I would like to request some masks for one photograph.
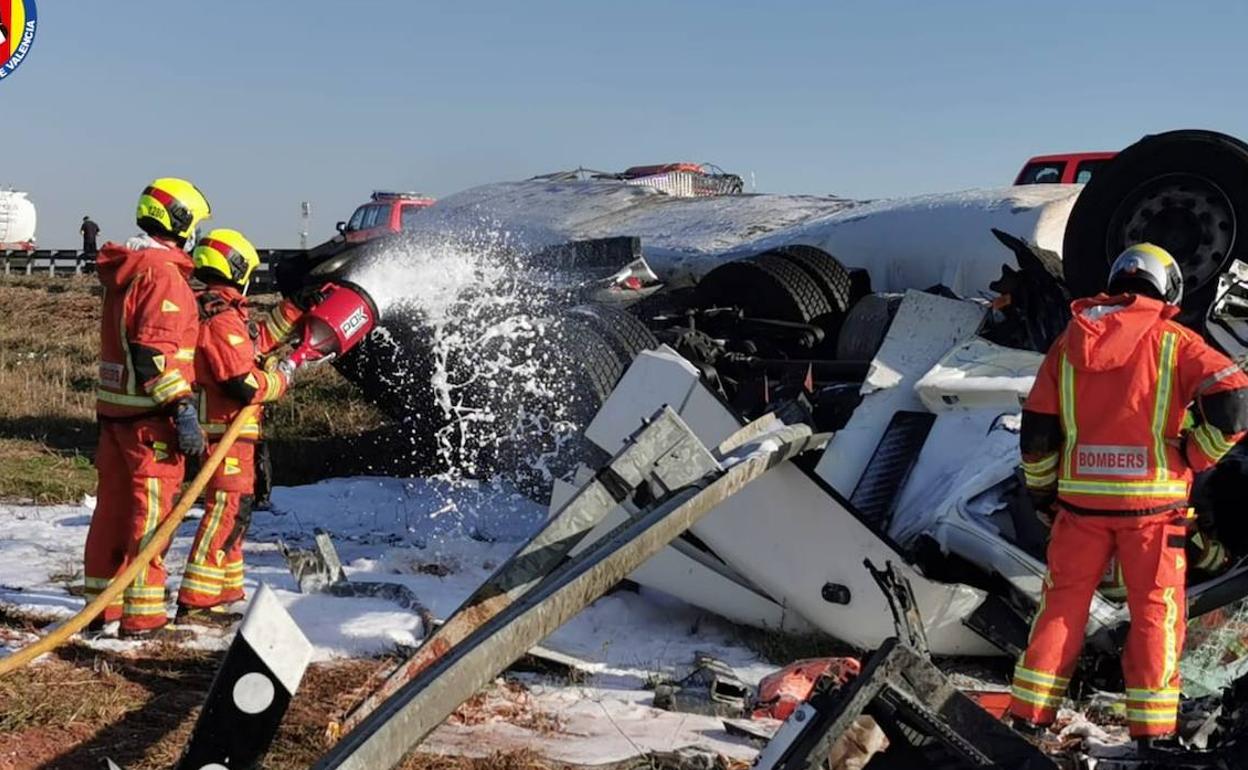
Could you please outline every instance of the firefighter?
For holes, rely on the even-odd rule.
[[[130,562],[170,511],[184,471],[184,456],[199,456],[205,447],[193,399],[195,345],[198,334],[198,314],[189,279],[193,266],[184,249],[199,223],[212,215],[208,201],[192,183],[173,177],[154,180],[139,197],[136,219],[142,233],[123,244],[107,243],[98,252],[98,277],[104,287],[97,397],[99,440],[95,461],[98,473],[97,502],[86,540],[84,566],[84,594],[89,602]],[[148,636],[166,625],[165,594],[166,572],[162,557],[157,557],[88,629],[97,633],[117,620],[122,636]]]
[[[210,442],[222,435],[244,405],[269,403],[281,397],[289,387],[292,372],[288,369],[267,370],[258,359],[280,345],[291,333],[302,311],[287,299],[258,321],[251,320],[245,293],[259,259],[256,249],[239,231],[216,228],[201,239],[193,250],[194,277],[205,285],[197,296],[201,324],[196,359],[200,420]],[[188,559],[178,598],[177,621],[192,624],[224,626],[242,617],[229,610],[229,605],[244,598],[242,546],[252,511],[255,476],[254,456],[256,443],[261,437],[261,420],[259,414],[246,425],[205,488],[205,511]]]
[[[1027,649],[1014,672],[1011,709],[1017,727],[1035,733],[1052,722],[1073,673],[1082,643],[1092,597],[1111,557],[1116,557],[1126,585],[1131,624],[1122,659],[1130,734],[1144,745],[1175,734],[1180,682],[1178,668],[1186,626],[1185,590],[1188,498],[1193,475],[1214,466],[1248,429],[1248,376],[1189,329],[1173,321],[1183,293],[1181,272],[1171,254],[1152,244],[1140,244],[1126,249],[1111,266],[1107,293],[1073,302],[1071,323],[1048,352],[1024,407],[1020,440],[1025,478],[1040,517],[1052,528],[1043,595]],[[1184,425],[1189,403],[1198,417]]]

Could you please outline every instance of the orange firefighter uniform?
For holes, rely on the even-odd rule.
[[[99,250],[97,269],[104,288],[97,402],[100,435],[96,456],[98,476],[97,501],[85,545],[85,595],[88,601],[101,592],[143,547],[170,510],[184,471],[184,459],[178,451],[171,409],[176,402],[192,397],[198,317],[194,295],[188,281],[193,266],[186,253],[148,236],[138,236],[122,246],[110,242]],[[161,627],[167,622],[164,604],[166,569],[159,556],[126,589],[121,599],[103,612],[103,622],[120,620],[122,630],[141,631]]]
[[[215,437],[221,437],[244,405],[272,402],[285,394],[289,384],[286,374],[266,370],[258,364],[258,357],[278,347],[291,333],[302,311],[286,299],[257,322],[250,319],[246,298],[235,286],[215,283],[198,294],[201,324],[196,362],[201,425],[209,438],[209,452],[215,448]],[[262,437],[260,416],[247,424],[210,480],[204,492],[205,512],[189,555],[178,598],[180,607],[209,608],[243,599],[244,562],[241,548],[250,519],[255,476],[254,463],[255,443]]]
[[[1193,474],[1212,467],[1234,446],[1248,426],[1248,377],[1226,357],[1209,346],[1197,334],[1172,320],[1179,309],[1143,295],[1101,295],[1072,303],[1073,320],[1047,353],[1025,406],[1020,440],[1026,484],[1041,506],[1056,510],[1048,553],[1048,573],[1028,648],[1014,671],[1011,713],[1039,726],[1051,723],[1075,668],[1094,592],[1114,555],[1126,585],[1131,624],[1123,656],[1129,730],[1137,738],[1165,736],[1175,732],[1180,682],[1178,665],[1185,636],[1186,506]],[[1198,420],[1187,431],[1183,428],[1188,405],[1193,404]]]

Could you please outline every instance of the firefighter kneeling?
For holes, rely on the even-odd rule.
[[[259,322],[252,322],[244,292],[259,261],[256,249],[239,231],[217,228],[198,241],[193,251],[194,277],[206,285],[197,295],[201,323],[196,358],[200,422],[212,448],[244,405],[273,402],[287,391],[293,372],[288,368],[269,371],[258,364],[258,357],[276,348],[290,335],[302,311],[285,299]],[[204,495],[205,512],[188,558],[178,598],[177,620],[181,623],[227,625],[242,617],[228,610],[228,605],[244,598],[242,546],[251,516],[255,480],[254,461],[255,444],[261,437],[260,417],[246,425],[207,485]]]
[[[1116,557],[1126,585],[1131,624],[1122,659],[1130,734],[1146,744],[1175,734],[1180,691],[1179,664],[1186,627],[1185,589],[1188,529],[1185,517],[1193,474],[1214,466],[1248,429],[1248,376],[1191,330],[1173,321],[1184,290],[1176,261],[1162,248],[1142,243],[1123,252],[1111,267],[1107,293],[1072,303],[1073,320],[1047,353],[1024,408],[1020,441],[1026,481],[1041,516],[1053,526],[1043,596],[1027,650],[1015,670],[1011,709],[1017,728],[1052,724],[1074,670],[1083,641],[1092,596],[1112,556]],[[1198,422],[1185,431],[1183,425],[1188,406],[1193,404]]]

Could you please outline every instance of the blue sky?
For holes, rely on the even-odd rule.
[[[93,214],[109,238],[130,234],[135,195],[155,175],[183,175],[196,181],[214,203],[216,225],[238,227],[264,247],[296,244],[301,199],[313,202],[313,241],[321,240],[374,188],[416,189],[443,195],[481,183],[582,165],[604,169],[675,160],[711,161],[757,182],[758,191],[881,197],[1008,183],[1028,155],[1052,151],[1118,149],[1150,131],[1199,126],[1248,137],[1243,37],[1248,27],[1248,3],[1048,0],[1044,2],[877,2],[594,1],[456,2],[287,0],[139,3],[132,0],[39,0],[39,36],[22,69],[0,84],[3,149],[0,185],[28,190],[39,209],[41,246],[72,247],[81,215]]]

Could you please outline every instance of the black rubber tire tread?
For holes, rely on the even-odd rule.
[[[737,260],[720,265],[706,275],[697,286],[704,304],[740,306],[748,316],[801,323],[809,323],[832,312],[832,308],[818,284],[799,267],[778,254],[764,254],[742,260]]]
[[[607,305],[594,304],[574,307],[567,311],[567,315],[583,318],[608,342],[627,367],[641,352],[658,347],[659,341],[650,329],[639,319],[624,309]]]
[[[416,333],[411,323],[397,321],[379,324],[379,328],[346,355],[334,361],[334,365],[345,378],[360,388],[365,398],[392,418],[410,421],[433,430],[440,426],[442,417],[437,410],[430,382],[433,372],[433,357],[428,341]]]
[[[1235,138],[1209,131],[1181,130],[1145,137],[1124,150],[1096,173],[1080,194],[1067,221],[1063,245],[1063,275],[1073,297],[1090,296],[1104,289],[1110,263],[1127,244],[1109,237],[1109,227],[1117,209],[1130,194],[1146,181],[1170,173],[1188,173],[1206,177],[1218,185],[1226,195],[1234,211],[1238,230],[1222,265],[1235,258],[1248,260],[1248,145]],[[1203,315],[1211,295],[1207,285],[1201,291],[1189,285],[1181,320],[1203,329]]]
[[[836,344],[836,359],[846,361],[867,361],[873,359],[880,347],[903,298],[902,294],[872,294],[860,299],[846,316],[839,332]]]
[[[590,419],[610,394],[632,360],[626,359],[599,330],[597,322],[579,314],[575,315],[569,314],[560,320],[558,337],[561,347],[562,367],[574,380],[580,380],[579,386],[589,388],[593,398],[586,400],[581,392],[573,395],[578,398],[578,411]]]
[[[797,265],[820,286],[833,312],[845,313],[851,305],[852,278],[849,270],[838,260],[826,251],[809,245],[795,244],[775,250],[781,257]]]

